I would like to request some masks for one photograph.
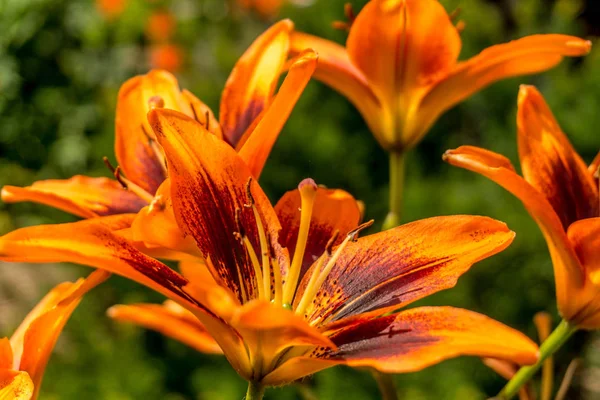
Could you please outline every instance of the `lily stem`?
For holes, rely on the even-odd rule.
[[[497,396],[498,399],[508,400],[517,394],[520,388],[525,385],[542,366],[545,360],[558,350],[577,330],[577,327],[570,325],[567,321],[563,320],[540,346],[540,357],[536,364],[529,366],[521,367],[520,369],[506,385]]]
[[[390,152],[389,171],[389,211],[383,224],[382,230],[386,230],[400,225],[402,211],[404,179],[405,171],[405,154],[402,152],[395,152]]]
[[[372,370],[372,374],[377,383],[382,396],[382,400],[398,400],[396,386],[392,378],[392,375],[383,373],[376,370]]]
[[[248,389],[246,395],[245,400],[262,400],[264,395],[265,389],[265,388],[261,383],[257,382],[250,381],[248,385]]]

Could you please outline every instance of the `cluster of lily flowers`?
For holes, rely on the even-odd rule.
[[[461,29],[436,0],[372,0],[356,15],[347,8],[349,34],[346,47],[296,30],[290,20],[279,21],[257,38],[237,62],[223,90],[218,119],[210,108],[188,91],[180,89],[174,75],[157,69],[123,83],[116,108],[116,167],[106,160],[113,178],[77,176],[70,179],[37,181],[28,187],[3,187],[3,202],[35,201],[82,217],[80,222],[22,228],[0,237],[0,260],[11,262],[73,262],[97,269],[87,278],[58,285],[32,310],[11,338],[0,339],[0,399],[37,399],[44,369],[59,334],[84,294],[116,273],[167,296],[165,303],[116,305],[107,312],[112,319],[135,323],[185,343],[200,352],[223,354],[238,374],[249,382],[248,399],[261,398],[266,387],[285,385],[331,366],[370,367],[382,373],[404,373],[420,370],[449,358],[465,355],[482,357],[511,379],[498,398],[514,397],[540,366],[576,329],[600,329],[600,226],[599,181],[600,155],[587,167],[563,133],[540,93],[532,86],[521,86],[518,95],[517,133],[522,176],[518,175],[507,157],[472,145],[445,152],[444,161],[486,176],[519,198],[542,230],[553,261],[558,308],[564,320],[540,348],[525,335],[484,315],[454,307],[418,307],[401,310],[413,302],[452,286],[475,263],[508,248],[515,235],[503,222],[480,216],[443,216],[399,225],[398,183],[391,182],[390,212],[380,233],[362,235],[374,222],[363,220],[363,205],[345,190],[326,188],[307,178],[273,205],[260,187],[260,176],[273,145],[311,76],[343,94],[354,104],[381,145],[391,153],[391,179],[401,179],[403,155],[419,142],[443,112],[496,80],[544,71],[558,64],[564,57],[588,54],[592,44],[580,38],[556,34],[535,35],[488,48],[469,60],[458,61]],[[177,271],[158,259],[178,261]],[[279,75],[286,77],[278,88]]]

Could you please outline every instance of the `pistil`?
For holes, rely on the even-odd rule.
[[[297,286],[300,272],[307,242],[314,203],[317,192],[317,186],[313,179],[307,178],[302,181],[298,187],[301,198],[301,219],[296,246],[292,261],[283,290],[283,304],[291,305]]]

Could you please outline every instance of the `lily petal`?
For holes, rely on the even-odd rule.
[[[333,237],[338,230],[338,236],[333,245],[339,245],[348,232],[356,228],[361,218],[361,212],[357,202],[352,195],[343,190],[318,187],[312,213],[311,224],[305,251],[302,267],[299,278],[300,282],[308,269],[325,251],[325,247]],[[301,199],[299,190],[296,189],[285,193],[275,206],[275,210],[282,227],[279,237],[283,246],[287,248],[290,254],[294,254],[300,226],[300,217]]]
[[[254,179],[249,183],[251,174],[247,166],[230,146],[204,130],[201,125],[179,113],[164,109],[150,111],[149,119],[167,156],[175,216],[180,227],[195,239],[216,280],[236,294],[241,302],[245,293],[248,299],[256,298],[257,288],[252,265],[245,248],[236,237],[235,232],[244,231],[254,249],[261,249],[257,226],[253,211],[244,206],[253,201],[271,240],[270,244],[280,262],[283,277],[287,270],[287,255],[278,242],[279,223],[274,210],[265,194]],[[249,190],[252,194],[252,200],[248,195]]]
[[[5,338],[0,339],[0,370],[5,369],[11,369],[13,366],[13,353],[11,344],[9,339],[5,337]]]
[[[34,386],[32,381],[27,372],[22,372],[10,370],[0,369],[0,400],[34,400]]]
[[[103,217],[66,224],[33,226],[16,230],[0,238],[0,260],[12,262],[29,262],[34,263],[57,262],[72,262],[105,270],[126,277],[151,288],[174,300],[203,310],[205,308],[191,297],[184,288],[189,283],[186,279],[165,265],[143,254],[130,243],[115,232],[119,226],[124,228],[131,224],[135,215],[125,214],[120,216]]]
[[[239,154],[249,167],[253,176],[258,179],[276,140],[284,125],[316,68],[317,56],[314,51],[307,51],[301,55],[292,64],[286,77],[272,103],[265,110],[257,126],[247,135],[247,140],[238,142]]]
[[[360,70],[353,65],[345,48],[334,42],[301,32],[292,32],[290,52],[294,56],[308,49],[312,49],[316,51],[319,57],[316,70],[314,74],[314,78],[324,83],[343,95],[356,107],[380,142],[384,139],[379,137],[383,129],[382,112],[380,101],[376,95],[371,89],[366,79]]]
[[[392,105],[397,96],[408,96],[411,91],[427,85],[448,73],[455,64],[461,49],[461,38],[442,5],[437,0],[372,0],[364,6],[351,27],[347,42],[348,54],[354,65],[358,67],[370,83],[375,86]]]
[[[197,247],[193,238],[185,235],[178,226],[175,219],[171,197],[171,186],[170,179],[166,179],[158,189],[154,198],[151,204],[143,208],[137,215],[131,226],[132,238],[135,242],[141,242],[149,249],[163,248],[172,251],[181,252],[191,256],[200,255]]]
[[[414,134],[413,142],[417,142],[443,112],[487,86],[499,80],[511,77],[532,74],[550,69],[559,63],[564,56],[581,56],[590,52],[591,42],[572,36],[555,34],[529,36],[503,44],[493,46],[486,49],[476,56],[464,62],[460,62],[448,76],[436,83],[421,101],[418,122],[414,121],[419,133]]]
[[[307,311],[308,320],[338,321],[361,314],[381,314],[398,308],[431,294],[454,286],[458,278],[477,262],[503,250],[513,241],[514,233],[503,223],[486,217],[464,216],[448,216],[431,218],[413,222],[348,243],[331,272]],[[301,287],[302,291],[311,273],[307,273]]]
[[[551,111],[540,93],[533,86],[521,85],[518,100],[518,112],[517,117],[519,152],[523,176],[532,186],[546,197],[561,220],[565,230],[575,221],[599,215],[598,188],[584,163],[560,128]]]
[[[522,201],[527,210],[537,223],[543,233],[549,248],[553,263],[559,309],[563,318],[568,319],[577,313],[579,307],[575,302],[585,281],[582,267],[579,262],[559,218],[546,198],[515,172],[509,160],[500,154],[472,146],[463,146],[453,150],[448,150],[444,155],[444,160],[450,164],[476,172],[490,179],[506,189]]]
[[[126,190],[115,180],[103,177],[95,178],[80,175],[64,180],[46,180],[34,182],[31,186],[22,188],[13,186],[6,186],[2,188],[1,195],[3,202],[12,203],[27,201],[31,201],[54,207],[83,218],[136,212],[146,205],[146,202],[131,192]]]
[[[164,305],[150,304],[120,305],[111,307],[107,312],[111,318],[119,321],[128,322],[159,332],[164,335],[181,342],[189,346],[202,353],[217,354],[222,354],[221,348],[208,332],[204,326],[194,315],[184,308],[173,302],[167,301]]]
[[[320,371],[334,366],[344,364],[344,361],[305,356],[301,356],[292,358],[279,366],[262,379],[263,384],[271,386],[277,386],[284,385]]]
[[[338,349],[323,357],[344,361],[346,365],[355,367],[370,366],[387,373],[404,373],[417,371],[450,358],[466,355],[498,358],[522,365],[535,363],[538,358],[538,347],[534,342],[521,333],[481,314],[453,307],[421,307],[380,318],[357,321],[331,335],[332,341],[338,345]]]
[[[192,108],[180,90],[176,78],[167,71],[153,70],[147,74],[134,77],[123,84],[119,92],[116,113],[116,129],[115,152],[119,164],[126,177],[152,195],[166,177],[163,160],[159,150],[155,145],[155,140],[153,132],[148,124],[146,116],[151,107],[149,101],[156,96],[160,98],[165,108],[177,110],[182,112],[189,116],[194,116]]]
[[[269,104],[277,86],[278,79],[286,60],[289,47],[289,35],[293,28],[293,23],[289,20],[282,20],[274,25],[256,39],[235,65],[227,81],[221,98],[220,113],[220,120],[225,139],[234,147],[248,127]]]

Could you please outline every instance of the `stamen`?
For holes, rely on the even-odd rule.
[[[123,188],[130,191],[145,201],[149,204],[153,202],[154,198],[151,194],[146,191],[139,186],[124,177],[121,173],[121,167],[117,166],[115,169],[110,162],[106,157],[102,157],[104,162],[111,171],[117,181],[121,184]]]
[[[282,280],[280,267],[278,261],[276,257],[272,256],[271,260],[273,269],[274,277],[274,304],[280,306],[282,305]]]
[[[349,232],[344,240],[337,248],[332,257],[331,254],[331,248],[337,237],[337,233],[332,237],[328,243],[326,248],[326,252],[322,255],[317,264],[296,310],[297,314],[302,315],[312,299],[314,298],[317,292],[321,287],[335,265],[338,259],[349,242],[353,242],[357,240],[357,236],[359,232],[373,225],[374,220],[370,220],[360,225],[355,229]],[[326,256],[331,256],[325,267],[321,271],[321,267]]]
[[[268,300],[270,300],[271,292],[269,249],[268,243],[260,215],[255,205],[255,202],[251,192],[251,188],[252,178],[249,178],[246,187],[247,194],[255,219],[259,236],[261,250],[262,264],[263,290]]]
[[[266,299],[263,286],[262,284],[263,280],[262,272],[258,258],[252,244],[246,235],[242,224],[241,223],[241,210],[238,208],[236,208],[235,213],[235,221],[237,226],[238,232],[234,232],[234,236],[243,244],[246,249],[249,256],[255,273],[257,290],[259,299]],[[240,285],[242,284],[241,275],[240,277]],[[238,270],[238,275],[240,274]]]
[[[210,115],[209,110],[206,110],[205,115],[205,129],[208,131],[210,131]]]
[[[297,287],[300,272],[307,242],[314,203],[316,196],[318,187],[312,179],[309,178],[302,181],[298,187],[301,198],[301,219],[296,246],[291,265],[287,277],[283,293],[283,304],[291,304]]]
[[[346,18],[347,22],[343,21],[332,21],[332,27],[338,30],[349,31],[356,18],[353,8],[351,3],[346,3],[344,6],[344,14]]]

